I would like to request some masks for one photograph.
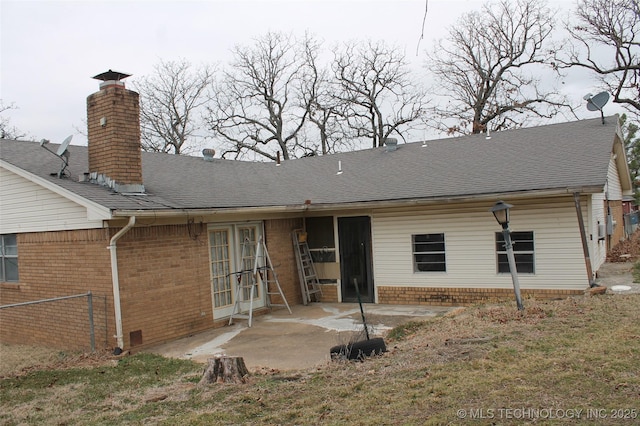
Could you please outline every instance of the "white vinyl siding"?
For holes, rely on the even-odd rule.
[[[512,282],[509,274],[497,274],[496,269],[495,233],[501,230],[490,212],[491,202],[458,204],[445,203],[441,206],[432,206],[374,213],[372,219],[375,282],[377,286],[397,286],[469,288],[511,288]],[[584,259],[573,197],[564,197],[542,200],[508,200],[515,206],[511,211],[511,231],[533,231],[535,235],[535,274],[523,274],[520,278],[521,288],[540,289],[550,288],[565,289],[584,289],[588,284]],[[446,234],[447,272],[438,275],[413,273],[413,258],[410,243],[411,235],[420,233],[442,233]]]
[[[622,200],[622,188],[620,182],[620,178],[616,162],[612,157],[609,164],[607,179],[608,200]]]
[[[592,222],[590,231],[588,231],[587,236],[590,240],[590,255],[593,271],[597,271],[601,265],[606,261],[606,226],[605,197],[605,193],[600,193],[598,194],[594,194],[591,198],[591,214]],[[605,239],[599,241],[599,224],[603,226]]]
[[[0,233],[12,233],[101,228],[103,225],[101,220],[89,220],[87,208],[7,170],[0,168]]]

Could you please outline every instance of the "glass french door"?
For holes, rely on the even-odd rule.
[[[238,284],[242,285],[239,293],[240,303],[240,312],[248,311],[251,294],[251,290],[248,286],[252,281],[252,274],[255,263],[256,245],[262,233],[262,228],[260,223],[245,224],[232,224],[221,226],[216,226],[209,229],[210,266],[213,309],[214,319],[226,318],[232,314],[237,294]],[[253,293],[253,309],[264,307],[265,301],[261,286],[255,285]]]

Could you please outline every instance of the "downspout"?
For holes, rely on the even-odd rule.
[[[111,238],[109,246],[111,260],[112,280],[114,303],[114,309],[116,329],[116,338],[118,347],[114,351],[115,354],[120,354],[124,346],[122,324],[122,320],[120,296],[119,278],[116,245],[117,241],[135,225],[136,220],[136,216],[131,216],[127,225],[120,230]]]

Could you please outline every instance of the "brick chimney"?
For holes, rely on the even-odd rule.
[[[89,176],[92,182],[108,186],[117,192],[130,193],[144,193],[142,174],[140,131],[139,93],[126,89],[122,80],[130,75],[110,70],[92,78],[102,81],[99,91],[87,97],[88,148],[89,156]]]

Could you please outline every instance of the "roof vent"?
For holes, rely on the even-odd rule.
[[[215,150],[213,149],[206,148],[202,150],[202,153],[205,161],[212,161],[214,160]]]
[[[384,142],[386,147],[386,152],[391,152],[397,150],[397,144],[398,142],[396,138],[385,138]]]

